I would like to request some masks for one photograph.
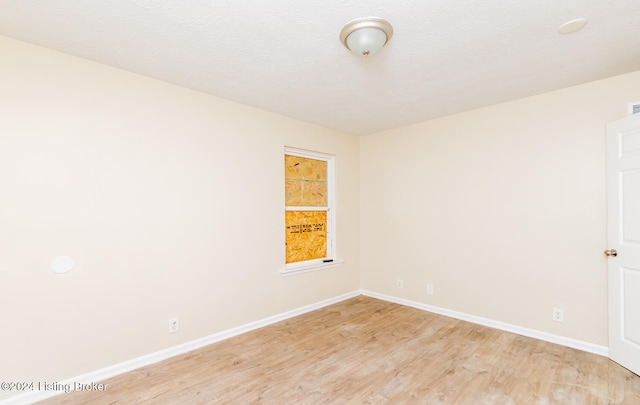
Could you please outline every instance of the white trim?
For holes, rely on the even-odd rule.
[[[377,293],[365,290],[361,290],[362,295],[415,308],[445,316],[501,330],[540,340],[565,346],[591,353],[607,357],[609,350],[607,347],[594,344],[549,333],[523,327],[468,314],[430,305],[395,297]]]
[[[304,273],[327,269],[339,266],[345,262],[342,260],[334,260],[330,262],[319,262],[315,261],[311,264],[306,264],[295,267],[292,265],[284,269],[280,270],[280,272],[283,276],[287,276]],[[306,262],[300,262],[303,263],[308,263]]]
[[[303,149],[293,147],[285,146],[285,154],[290,155],[308,158],[318,160],[329,160],[335,158],[335,156],[330,154],[319,152]]]
[[[370,297],[473,323],[569,347],[598,355],[608,357],[608,348],[590,343],[518,326],[447,309],[365,290],[357,290],[253,322],[159,351],[59,382],[60,385],[79,383],[84,384],[96,383],[121,374],[171,358],[244,333],[288,319],[361,295]],[[17,395],[0,401],[0,405],[20,405],[33,403],[47,399],[63,393],[56,391],[32,391],[27,393]]]
[[[329,211],[329,207],[323,206],[285,206],[285,211]]]
[[[72,387],[75,383],[82,384],[88,384],[100,382],[118,375],[174,357],[241,334],[307,313],[360,295],[360,290],[351,292],[269,317],[201,338],[110,366],[59,382],[61,386],[68,384]],[[0,405],[24,405],[44,400],[65,393],[62,391],[32,391],[0,401]]]

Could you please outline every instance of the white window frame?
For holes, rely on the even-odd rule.
[[[285,211],[300,211],[304,210],[315,211],[327,211],[327,254],[325,258],[309,260],[292,263],[285,263],[285,267],[279,272],[283,275],[290,275],[325,269],[339,266],[343,262],[337,260],[336,253],[336,221],[335,198],[336,181],[335,172],[335,156],[328,154],[301,149],[290,147],[285,147],[284,154],[294,156],[324,161],[327,163],[327,206],[323,207],[306,206],[302,207],[296,206],[285,206]]]

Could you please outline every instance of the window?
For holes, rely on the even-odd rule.
[[[316,270],[336,265],[335,258],[335,212],[334,207],[335,181],[334,156],[292,148],[285,148],[284,164],[285,170],[285,266],[283,273],[290,274]]]

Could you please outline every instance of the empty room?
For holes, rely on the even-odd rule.
[[[521,0],[396,2],[392,1],[157,1],[0,0],[0,300],[3,309],[0,339],[0,404],[536,404],[640,404],[640,46],[640,2],[584,0],[526,2]]]

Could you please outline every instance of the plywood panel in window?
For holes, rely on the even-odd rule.
[[[304,206],[303,201],[303,181],[299,180],[291,179],[285,179],[285,206]]]
[[[285,206],[327,206],[327,183],[326,179],[327,171],[327,162],[318,160],[289,155],[285,155]]]
[[[295,179],[326,182],[327,170],[327,162],[323,160],[319,160],[291,155],[285,155],[285,179]]]
[[[288,211],[285,213],[286,229],[286,263],[291,263],[308,260],[318,259],[326,257],[327,253],[326,239],[327,235],[327,211]]]

